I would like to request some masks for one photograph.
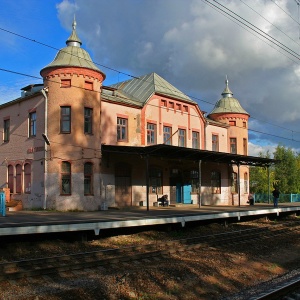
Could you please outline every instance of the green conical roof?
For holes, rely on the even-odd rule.
[[[209,115],[215,114],[234,113],[246,114],[249,115],[242,107],[237,99],[233,97],[233,94],[229,88],[227,77],[225,82],[226,86],[222,94],[222,98],[217,102],[214,108],[210,113]]]
[[[76,31],[76,23],[75,18],[72,25],[74,27],[70,36],[66,41],[67,47],[60,49],[53,61],[41,70],[41,73],[45,69],[55,67],[78,67],[91,69],[99,72],[103,73],[93,62],[90,56],[87,51],[81,48],[82,41],[78,37]]]

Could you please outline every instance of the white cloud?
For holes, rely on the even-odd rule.
[[[61,23],[70,30],[74,12],[76,11],[78,33],[84,44],[93,55],[94,61],[120,71],[125,71],[135,76],[156,72],[187,94],[199,99],[199,105],[203,110],[210,111],[224,89],[225,74],[229,76],[229,85],[235,96],[250,115],[261,122],[260,132],[277,133],[273,136],[260,134],[259,139],[269,140],[275,144],[280,141],[297,148],[300,142],[290,140],[290,132],[298,130],[300,106],[299,102],[300,88],[299,80],[300,75],[299,61],[282,49],[262,37],[260,29],[269,35],[269,39],[275,38],[283,45],[299,54],[298,26],[290,16],[296,17],[296,4],[291,1],[283,0],[276,4],[272,1],[256,0],[236,0],[219,2],[250,23],[243,22],[248,26],[255,25],[258,33],[254,33],[250,29],[228,16],[224,7],[222,14],[201,0],[148,0],[138,1],[128,0],[124,1],[114,0],[76,0],[76,4],[70,1],[64,0],[57,7]],[[268,123],[273,123],[289,130],[270,129]],[[288,139],[277,139],[276,135],[282,135]]]

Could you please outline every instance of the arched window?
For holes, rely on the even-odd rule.
[[[10,189],[10,193],[14,193],[14,169],[12,165],[8,165],[8,188]]]
[[[248,174],[246,171],[244,174],[244,193],[248,193]]]
[[[84,195],[92,195],[93,193],[93,164],[88,162],[84,164]]]
[[[71,193],[71,166],[70,162],[64,161],[63,161],[61,165],[61,194],[64,195],[70,195]]]
[[[231,175],[231,193],[238,193],[238,188],[237,173],[235,172],[234,171]]]
[[[17,164],[16,167],[16,193],[19,193],[19,195],[22,191],[22,166],[19,164]]]
[[[221,173],[218,171],[212,171],[211,175],[211,179],[212,193],[215,194],[221,194]]]
[[[28,163],[27,162],[24,166],[24,192],[27,193],[31,193],[31,165]]]

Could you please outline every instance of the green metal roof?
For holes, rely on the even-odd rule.
[[[226,82],[226,86],[222,94],[222,98],[217,102],[214,108],[210,113],[209,115],[222,113],[236,113],[245,114],[249,115],[242,107],[237,99],[233,97],[233,93],[231,91],[228,86],[228,81],[226,78],[225,84]]]
[[[126,81],[109,86],[117,90],[117,94],[120,93],[125,97],[133,100],[142,104],[146,103],[154,94],[159,94],[192,103],[196,103],[183,93],[157,74],[152,72],[151,74],[146,75]]]
[[[74,19],[73,25],[73,29],[71,34],[67,41],[66,40],[67,47],[60,49],[53,61],[42,69],[43,70],[47,68],[58,67],[78,67],[91,69],[105,74],[93,63],[91,58],[87,51],[81,48],[82,41],[78,37],[76,31],[76,22]]]

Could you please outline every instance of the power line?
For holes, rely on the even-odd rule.
[[[296,44],[300,46],[300,44],[295,40],[288,35],[282,30],[277,26],[271,22],[267,19],[254,9],[242,0],[240,0],[241,2],[257,14],[266,21],[273,26],[287,37],[292,41],[296,43]],[[299,0],[294,0],[297,1]]]
[[[300,55],[282,43],[254,25],[243,18],[231,10],[227,8],[226,7],[215,0],[213,0],[217,5],[214,4],[208,0],[201,0],[208,3],[213,6],[217,9],[228,15],[232,18],[238,22],[242,24],[254,32],[258,34],[278,47],[289,54],[290,55],[298,60],[300,60]],[[218,5],[224,8],[230,12],[230,13],[227,12],[223,9],[217,6]],[[299,64],[300,64],[300,62],[294,61],[295,62]]]
[[[22,73],[14,71],[1,68],[0,67],[0,71],[3,71],[12,73],[17,74],[23,76],[28,76],[28,77],[42,80],[42,78],[40,77],[35,76]],[[247,130],[251,131],[267,135],[296,142],[300,142],[296,140],[282,137],[271,134],[253,130],[249,129]],[[289,129],[270,123],[266,122],[267,121],[262,121],[263,122],[276,127],[290,131],[292,133],[300,133],[300,132],[299,132]],[[199,101],[204,102],[211,105],[215,107],[217,107],[216,105],[208,101],[198,98],[189,96],[191,98],[197,99]],[[73,87],[85,90],[83,87],[79,86],[71,85]],[[50,82],[59,83],[61,83],[60,82],[53,80],[49,80]],[[149,106],[159,107],[160,106],[149,104]],[[96,93],[102,93],[99,91],[92,91]],[[254,117],[252,117],[255,121],[255,119],[259,121],[260,121],[260,120]],[[196,117],[198,116],[196,115],[191,115]],[[138,78],[137,79],[141,80],[143,79]]]
[[[13,32],[2,28],[0,28],[0,30],[2,30],[6,32],[17,36],[28,40],[58,51],[64,51],[61,49],[59,49],[38,41],[19,34]],[[1,71],[3,71],[19,75],[37,79],[42,81],[42,78],[40,77],[35,76],[22,73],[10,70],[0,68]],[[95,64],[119,73],[135,79],[144,80],[142,79],[137,77],[117,70],[103,65],[98,63],[94,62]],[[268,124],[280,128],[293,132],[297,132],[290,129],[286,128],[264,121],[258,119],[254,117],[252,117],[252,118],[257,120]],[[206,103],[215,106],[215,104],[205,100],[193,96],[189,96],[187,93],[187,96],[200,102]],[[223,11],[226,15],[227,14],[225,11],[217,7],[213,4],[206,0],[204,0],[215,7],[219,10]],[[215,2],[217,3],[221,5],[221,4],[216,1]],[[251,29],[248,25],[247,27]],[[78,87],[76,88],[80,88],[82,87]],[[231,15],[228,16],[232,17]],[[246,30],[244,27],[243,28]]]

